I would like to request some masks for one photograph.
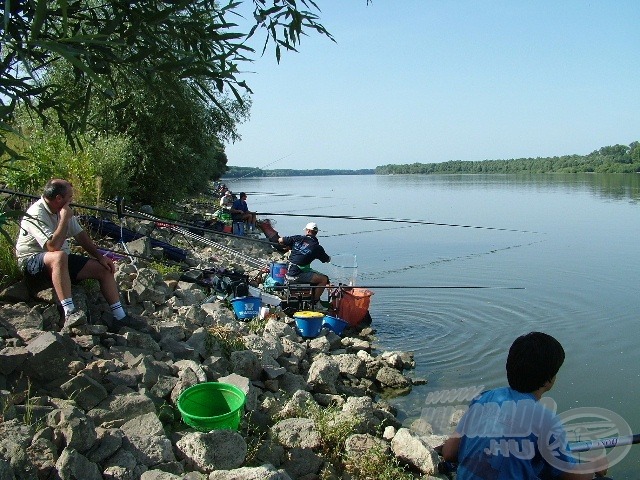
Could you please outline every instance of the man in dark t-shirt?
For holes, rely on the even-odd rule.
[[[298,235],[278,238],[279,243],[291,248],[287,276],[287,280],[293,283],[308,283],[314,286],[323,287],[329,284],[329,277],[313,270],[310,265],[312,261],[319,260],[324,263],[330,262],[331,258],[320,244],[317,238],[318,227],[316,223],[310,222],[305,227],[305,235]],[[314,305],[318,303],[324,290],[323,288],[313,288],[313,299]]]

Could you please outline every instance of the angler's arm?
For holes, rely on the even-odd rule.
[[[447,439],[443,445],[442,450],[442,454],[443,458],[447,461],[454,462],[458,462],[458,453],[460,442],[461,437],[455,433]]]

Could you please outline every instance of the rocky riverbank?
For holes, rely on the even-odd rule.
[[[415,365],[410,352],[378,352],[374,346],[374,328],[348,329],[341,337],[325,329],[317,338],[304,339],[297,334],[293,319],[277,311],[262,321],[238,322],[226,299],[210,299],[207,290],[178,273],[162,273],[139,260],[137,266],[118,261],[117,278],[127,310],[145,318],[153,329],[146,333],[124,328],[117,333],[108,333],[105,321],[111,313],[94,284],[73,287],[74,302],[88,314],[73,324],[59,325],[60,315],[51,289],[41,290],[35,299],[22,283],[4,290],[0,297],[0,479],[122,479],[165,480],[172,479],[339,479],[382,478],[382,468],[405,465],[407,478],[427,478],[435,473],[438,459],[433,449],[443,438],[420,434],[401,425],[392,406],[378,398],[385,389],[411,389],[412,381],[406,372]],[[241,429],[198,432],[182,424],[175,404],[182,390],[207,380],[234,384],[247,394]],[[215,236],[225,249],[191,244],[187,262],[195,276],[204,269],[226,267],[258,277],[260,272],[243,261],[243,256],[279,261],[283,257],[266,243]],[[144,239],[129,247],[142,255],[154,255]],[[138,222],[134,227],[145,234],[156,228],[149,222]],[[169,232],[163,232],[164,240],[175,242]],[[372,465],[379,473],[365,473]]]

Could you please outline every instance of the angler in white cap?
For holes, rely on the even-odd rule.
[[[317,238],[318,227],[316,223],[310,222],[305,227],[305,235],[298,235],[277,238],[279,243],[291,248],[288,270],[286,278],[291,283],[308,283],[313,286],[322,287],[329,284],[329,280],[328,276],[313,270],[310,264],[315,260],[319,260],[324,263],[330,262],[331,258],[320,244]],[[317,305],[324,290],[323,288],[315,288],[313,291],[313,302]]]

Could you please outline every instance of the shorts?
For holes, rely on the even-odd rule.
[[[286,280],[291,283],[311,283],[311,281],[316,272],[312,271],[306,271],[308,272],[303,272],[299,275],[295,277],[290,276],[286,274]]]
[[[24,268],[25,273],[33,277],[43,277],[48,278],[50,277],[49,272],[46,271],[44,261],[45,252],[41,252],[33,255],[26,260]],[[68,261],[69,273],[72,283],[77,283],[77,276],[79,273],[90,259],[85,256],[74,254],[70,254],[68,257]]]

